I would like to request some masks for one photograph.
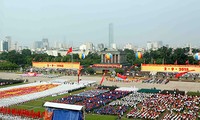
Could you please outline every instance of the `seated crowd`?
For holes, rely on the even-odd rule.
[[[170,81],[167,79],[161,79],[155,78],[152,78],[144,80],[143,79],[142,83],[151,83],[162,84],[166,84]]]
[[[123,91],[111,91],[105,92],[105,90],[101,90],[97,89],[96,91],[101,91],[103,92],[99,95],[88,97],[87,93],[88,94],[94,93],[92,91],[88,91],[80,93],[82,95],[86,94],[84,95],[86,96],[78,96],[74,95],[73,97],[71,96],[62,98],[58,100],[57,100],[53,102],[66,103],[71,103],[79,105],[85,105],[86,109],[85,107],[86,112],[92,112],[90,111],[95,109],[96,108],[100,108],[98,107],[104,106],[108,103],[114,100],[116,100],[125,96],[129,94],[131,92]]]
[[[117,115],[120,115],[118,114],[123,115],[126,111],[127,113],[128,107],[129,106],[118,106],[116,107],[109,105],[102,107],[98,109],[96,109],[95,108],[94,113],[101,114]]]
[[[160,114],[167,110],[171,112],[171,113],[175,112],[176,113],[185,113],[183,114],[179,114],[181,119],[183,119],[185,115],[189,115],[190,113],[190,118],[195,119],[197,118],[199,110],[200,98],[200,97],[195,96],[179,95],[165,94],[167,95],[161,94],[154,94],[149,98],[143,101],[142,102],[142,108],[139,112],[139,110],[135,110],[135,108],[130,112],[127,115],[127,117],[139,118],[143,118],[154,119],[158,117],[159,117]],[[172,117],[170,115],[174,116],[172,115],[174,114],[170,114],[165,118],[170,118]]]
[[[86,91],[75,95],[79,96],[92,97],[96,96],[109,91],[110,90],[105,90],[95,89],[97,90],[92,90]]]
[[[143,101],[145,99],[149,98],[152,94],[141,93],[135,92],[119,100],[114,101],[110,103],[109,104],[109,105],[113,105],[114,107],[114,105],[127,106],[133,107],[137,105],[138,103]]]
[[[156,89],[149,89],[154,91],[152,93],[148,93],[148,89],[144,89],[147,93],[124,91],[112,90],[96,89],[82,92],[78,94],[67,96],[53,101],[53,102],[69,104],[84,105],[86,112],[93,112],[99,114],[119,115],[123,115],[126,113],[127,118],[151,119],[157,119],[161,118],[165,120],[177,119],[191,119],[191,120],[199,118],[200,108],[200,97],[196,96],[190,96],[182,94],[176,93],[178,94],[169,94],[168,92],[165,94]],[[42,118],[43,113],[26,110],[21,110],[13,108],[14,109],[2,107],[0,109],[0,113],[8,115],[12,115],[33,118]],[[127,112],[131,107],[131,109],[127,114]],[[42,88],[45,89],[47,88]]]

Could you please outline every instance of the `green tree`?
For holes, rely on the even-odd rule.
[[[95,69],[93,69],[89,67],[84,70],[91,75],[93,75],[95,71],[93,70]]]
[[[115,68],[115,72],[118,73],[123,74],[124,72],[124,70],[120,68]]]
[[[127,62],[131,64],[132,66],[134,59],[135,61],[135,52],[134,51],[129,49],[125,49],[124,51],[126,55],[126,58]]]

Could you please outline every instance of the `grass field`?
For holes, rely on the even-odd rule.
[[[82,92],[86,90],[90,90],[94,88],[88,87],[83,89],[82,89],[75,91],[74,91],[70,93],[65,94],[52,97],[53,96],[49,96],[47,97],[41,98],[34,100],[24,103],[16,105],[10,106],[12,108],[20,108],[32,110],[36,111],[40,111],[43,112],[44,110],[43,104],[48,101],[52,101],[63,97],[66,96],[70,95],[71,93],[71,95],[76,94]]]
[[[44,112],[45,108],[44,109],[43,105],[46,101],[50,101],[55,100],[61,98],[65,96],[76,94],[81,92],[93,89],[95,88],[89,87],[85,88],[80,90],[74,91],[70,93],[65,94],[52,97],[53,96],[50,96],[42,98],[35,100],[34,100],[24,103],[16,105],[10,106],[12,108],[26,109],[31,110]],[[86,120],[117,120],[118,118],[118,116],[110,115],[104,115],[90,114],[86,114]],[[128,119],[124,117],[120,120],[128,120]]]

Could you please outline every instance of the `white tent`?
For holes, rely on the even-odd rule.
[[[79,105],[63,104],[61,103],[45,102],[46,103],[42,106],[46,107],[57,108],[63,109],[74,110],[79,110],[77,111],[83,110],[83,106]]]

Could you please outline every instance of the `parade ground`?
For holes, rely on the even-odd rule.
[[[199,91],[200,89],[200,83],[198,82],[190,82],[172,81],[168,82],[170,83],[164,84],[158,84],[148,83],[136,82],[118,82],[108,81],[105,79],[102,85],[109,86],[127,87],[135,87],[140,89],[141,88],[155,88],[163,90],[170,90],[179,89],[179,90],[188,92],[189,91]],[[54,78],[44,77],[22,77],[21,74],[11,73],[7,73],[1,72],[0,74],[0,78],[5,79],[19,79],[28,80],[28,82],[45,81],[60,79],[63,80],[68,80],[72,82],[77,82],[78,78],[77,76],[63,76]],[[81,76],[80,79],[83,80],[89,80],[96,81],[96,84],[99,84],[102,78],[102,76],[95,76],[91,75],[93,76]]]

